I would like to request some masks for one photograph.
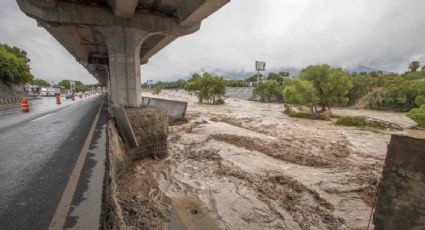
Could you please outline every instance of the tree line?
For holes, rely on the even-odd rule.
[[[293,105],[307,106],[312,114],[329,113],[334,106],[352,106],[358,104],[363,104],[362,106],[369,109],[411,111],[408,116],[418,122],[425,117],[425,108],[423,101],[425,101],[425,66],[421,66],[418,61],[414,61],[409,64],[407,71],[403,74],[379,72],[361,73],[350,73],[340,68],[334,68],[328,65],[312,65],[305,68],[296,76],[291,79],[287,73],[269,73],[267,77],[260,75],[261,82],[257,82],[258,76],[254,75],[244,80],[227,80],[223,77],[212,75],[208,73],[201,74],[194,74],[191,79],[187,81],[181,80],[167,83],[159,82],[155,85],[157,93],[162,88],[183,88],[196,95],[201,103],[218,104],[224,103],[225,95],[225,87],[239,87],[249,85],[249,81],[254,83],[252,99],[262,102],[284,102],[288,110]]]
[[[289,110],[291,104],[307,106],[312,114],[330,112],[331,108],[335,106],[350,106],[361,103],[364,108],[377,109],[381,110],[386,109],[404,111],[410,111],[408,116],[414,120],[421,126],[425,126],[425,66],[421,67],[419,61],[415,61],[410,63],[407,71],[402,74],[377,72],[365,73],[349,73],[340,68],[333,68],[328,65],[319,65],[309,66],[303,69],[295,78],[285,82],[278,86],[276,82],[267,82],[262,84],[273,86],[261,91],[263,85],[259,84],[254,88],[254,95],[256,91],[273,93],[276,98],[281,98],[286,103]],[[282,95],[279,94],[278,87],[281,89]]]
[[[30,60],[27,56],[27,52],[17,47],[13,47],[6,44],[0,44],[0,79],[7,84],[12,85],[22,84],[29,83],[33,85],[48,86],[52,86],[48,81],[42,79],[36,78],[31,74]],[[76,91],[82,92],[87,90],[93,85],[86,85],[79,81],[75,81]],[[70,80],[63,80],[54,86],[60,86],[69,89],[70,87]]]

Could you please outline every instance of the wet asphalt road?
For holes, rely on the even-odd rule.
[[[43,106],[46,101],[39,101],[39,108],[35,103],[32,107],[32,114],[23,114],[18,111],[0,111],[0,118],[0,229],[47,229],[61,197],[70,175],[104,97],[100,95],[73,102],[65,102],[59,106],[51,103]]]

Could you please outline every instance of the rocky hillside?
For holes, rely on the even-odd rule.
[[[7,84],[0,79],[0,99],[5,99],[7,98],[19,96],[23,94],[23,90],[22,87],[14,86],[13,85],[11,86]]]

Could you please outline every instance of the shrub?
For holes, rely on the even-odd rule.
[[[188,92],[193,93],[197,96],[200,103],[215,104],[224,104],[224,98],[225,94],[226,82],[223,77],[212,76],[208,73],[204,73],[201,77],[199,74],[194,74],[190,80],[186,83],[185,88]]]
[[[326,115],[316,113],[298,112],[287,110],[284,113],[288,115],[289,117],[293,117],[305,119],[318,120],[329,120],[329,117],[325,116]]]
[[[341,117],[336,121],[335,125],[348,126],[358,127],[367,128],[388,129],[397,130],[402,130],[403,128],[396,124],[382,120],[367,117],[353,116],[344,116],[346,117]]]
[[[357,117],[345,116],[347,117],[343,117],[339,118],[336,122],[336,125],[349,126],[362,127],[366,127],[367,125],[367,124],[366,120],[362,117]]]
[[[425,95],[420,95],[422,96],[417,96],[415,99],[415,104],[419,107],[420,107],[425,104]]]
[[[275,80],[267,80],[269,81],[264,81],[257,84],[254,88],[253,92],[252,99],[261,101],[262,102],[282,101],[282,98],[281,87],[277,81]]]
[[[419,127],[425,127],[425,104],[423,104],[419,107],[421,108],[415,108],[410,111],[410,112],[406,115],[417,123]]]

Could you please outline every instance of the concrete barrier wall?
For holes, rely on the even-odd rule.
[[[149,105],[150,97],[142,97],[142,104],[146,106],[148,106]]]
[[[156,98],[147,97],[143,97],[143,104],[146,105],[157,107],[166,110],[169,118],[169,121],[172,122],[178,120],[184,119],[185,114],[187,107],[187,102],[171,100]]]
[[[418,229],[425,229],[425,139],[421,139],[405,136],[393,135],[389,144],[385,167],[384,166],[383,177],[374,216],[375,230]]]
[[[237,99],[245,100],[249,100],[252,96],[253,91],[253,87],[227,87],[225,93],[226,97]]]
[[[20,102],[20,97],[10,97],[6,98],[0,98],[0,105],[6,105],[15,104],[19,104]]]

